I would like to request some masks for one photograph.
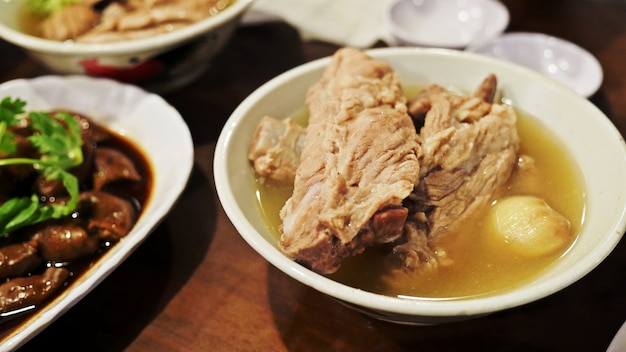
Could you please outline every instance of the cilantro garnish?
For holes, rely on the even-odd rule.
[[[81,0],[28,0],[27,3],[28,8],[34,13],[40,15],[49,15],[54,13],[60,10],[64,7],[68,5],[77,3]]]
[[[30,164],[48,180],[60,180],[67,190],[70,197],[66,204],[59,204],[45,205],[41,203],[38,196],[34,194],[30,197],[19,197],[10,199],[0,206],[0,237],[5,236],[16,229],[41,222],[50,219],[57,219],[68,215],[75,209],[78,202],[79,192],[78,179],[67,170],[82,164],[83,159],[82,148],[82,140],[78,123],[70,114],[61,112],[52,115],[41,112],[31,112],[27,115],[30,121],[30,127],[36,132],[27,138],[38,151],[40,155],[39,159],[11,157],[15,152],[17,144],[14,133],[9,128],[21,122],[24,116],[26,103],[18,98],[14,99],[7,97],[0,102],[0,153],[3,157],[0,161],[0,168],[7,165]]]

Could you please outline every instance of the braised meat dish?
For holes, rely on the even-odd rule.
[[[0,235],[0,322],[4,322],[17,313],[30,312],[46,303],[65,288],[105,252],[129,234],[141,213],[150,193],[152,177],[148,161],[134,145],[122,137],[98,125],[87,116],[72,112],[53,111],[48,115],[67,130],[61,132],[62,139],[53,134],[48,122],[43,129],[30,117],[24,117],[4,131],[1,139],[10,135],[16,147],[13,153],[7,153],[8,147],[0,153],[0,221],[3,231]],[[68,177],[59,178],[55,174],[63,170],[42,171],[55,157],[51,150],[71,132],[66,120],[56,119],[62,115],[76,123],[83,162],[66,170]],[[18,160],[41,160],[35,164],[19,164]],[[78,188],[74,190],[67,178],[75,179]],[[42,143],[41,137],[46,137],[48,132],[53,138]],[[68,213],[57,214],[57,209],[64,209]],[[31,205],[21,208],[22,200]],[[66,208],[74,202],[76,207]],[[13,161],[9,166],[2,162]]]

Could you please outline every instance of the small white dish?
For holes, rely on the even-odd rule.
[[[597,91],[603,81],[603,73],[601,65],[591,53],[577,45],[568,41],[552,36],[540,33],[517,32],[505,34],[491,41],[467,48],[467,50],[509,61],[528,67],[569,87],[582,96],[588,97]]]
[[[507,8],[500,2],[493,0],[460,0],[452,1],[430,0],[393,0],[388,12],[388,18],[393,36],[403,45],[408,45],[432,47],[463,48],[474,42],[498,36],[504,31],[509,22],[509,13]]]
[[[165,217],[184,190],[192,170],[194,151],[190,132],[181,115],[162,98],[134,86],[107,79],[100,79],[83,76],[45,76],[33,79],[18,79],[0,84],[0,97],[18,97],[27,102],[27,111],[50,111],[54,109],[68,109],[85,114],[100,124],[132,141],[142,151],[152,169],[152,189],[141,214],[130,233],[108,251],[66,289],[13,330],[0,332],[0,351],[15,350],[40,332],[84,297],[124,261]]]

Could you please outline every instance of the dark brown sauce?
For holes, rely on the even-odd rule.
[[[100,125],[96,125],[107,134],[107,138],[97,143],[97,148],[104,147],[115,149],[123,153],[132,160],[136,169],[142,177],[140,181],[128,182],[117,182],[106,186],[103,190],[129,201],[137,209],[137,220],[141,217],[143,209],[150,199],[153,182],[153,174],[151,165],[144,152],[132,141]],[[75,282],[99,261],[101,257],[118,243],[103,241],[100,247],[95,253],[72,262],[64,263],[63,267],[70,271],[70,275],[61,288],[56,292],[52,298],[38,306],[32,306],[13,312],[0,313],[0,344],[4,337],[10,335],[12,331],[24,324],[40,310],[64,292],[70,289]],[[30,273],[30,275],[39,274],[52,264],[45,262],[39,269]],[[80,184],[81,191],[92,189],[90,184]],[[0,247],[7,244],[8,240],[0,240]]]
[[[153,180],[151,167],[148,160],[136,144],[124,137],[111,131],[106,131],[113,137],[99,143],[97,147],[107,147],[116,149],[121,151],[132,159],[139,173],[143,176],[141,181],[130,183],[119,183],[109,186],[106,190],[111,193],[115,194],[124,198],[132,198],[134,202],[142,207],[146,204],[149,198]],[[141,212],[141,208],[137,209]]]

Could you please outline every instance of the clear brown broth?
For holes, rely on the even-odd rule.
[[[487,294],[512,289],[537,276],[561,257],[574,242],[583,222],[585,206],[584,184],[581,173],[572,157],[559,140],[536,118],[518,110],[518,130],[521,140],[520,153],[535,158],[537,172],[532,175],[517,173],[512,176],[506,189],[500,197],[523,194],[538,196],[567,218],[572,225],[573,235],[568,246],[555,254],[531,258],[513,255],[504,244],[485,240],[484,213],[478,214],[437,243],[437,247],[445,251],[446,257],[454,263],[448,266],[440,266],[434,271],[423,270],[407,273],[394,269],[394,263],[387,247],[372,247],[360,255],[344,260],[340,270],[328,277],[353,287],[392,296],[452,299]],[[263,182],[257,179],[259,205],[277,241],[281,235],[278,229],[280,224],[279,211],[292,192],[292,187]],[[300,121],[306,119],[306,112],[300,111],[290,117]]]

